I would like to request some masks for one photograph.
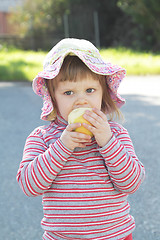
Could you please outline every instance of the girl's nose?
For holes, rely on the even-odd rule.
[[[75,102],[75,105],[78,106],[84,106],[88,104],[88,103],[87,99],[83,96],[78,96]]]

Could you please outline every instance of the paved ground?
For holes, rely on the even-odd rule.
[[[1,215],[0,220],[1,235],[0,239],[9,240],[40,240],[43,232],[41,229],[40,222],[43,215],[41,204],[41,197],[31,198],[26,197],[20,189],[15,179],[17,170],[21,159],[24,143],[26,138],[33,129],[38,126],[44,124],[39,118],[41,105],[41,99],[34,94],[29,84],[15,83],[0,83],[0,164],[0,211]],[[122,108],[126,119],[125,125],[129,132],[133,141],[137,154],[146,167],[146,178],[143,184],[139,190],[129,198],[132,210],[132,214],[135,218],[137,226],[134,236],[134,240],[160,240],[160,210],[159,206],[160,192],[160,137],[160,76],[154,77],[130,77],[125,79],[120,88],[120,93],[127,99],[127,104]]]

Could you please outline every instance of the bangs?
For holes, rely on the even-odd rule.
[[[62,82],[67,80],[68,81],[75,81],[73,82],[79,81],[87,76],[91,76],[94,80],[98,80],[97,74],[92,72],[81,60],[81,59],[76,56],[69,56],[69,55],[65,58],[60,71],[57,77],[58,77],[58,80]]]
[[[70,56],[68,55],[64,60],[62,66],[58,75],[53,79],[46,79],[46,83],[49,93],[50,94],[55,111],[57,111],[57,105],[54,97],[54,93],[57,87],[59,82],[72,81],[70,82],[82,81],[80,80],[87,78],[85,77],[90,77],[94,80],[99,81],[100,84],[103,92],[101,109],[104,113],[109,115],[109,119],[112,120],[115,114],[118,118],[121,118],[121,114],[118,108],[111,97],[110,92],[110,90],[106,80],[106,76],[94,73],[81,61],[81,59],[76,56]]]

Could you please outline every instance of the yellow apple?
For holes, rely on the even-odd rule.
[[[72,110],[68,116],[68,122],[69,124],[74,123],[86,123],[90,125],[91,125],[91,123],[87,121],[87,120],[83,118],[83,114],[84,114],[86,110],[88,110],[92,111],[92,108],[76,108],[78,109],[74,109],[73,112]],[[81,126],[77,128],[76,127],[75,131],[78,132],[86,134],[91,136],[92,138],[93,134],[90,131],[83,126]]]

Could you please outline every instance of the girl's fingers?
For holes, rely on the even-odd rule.
[[[86,123],[82,123],[83,126],[88,130],[93,133],[94,136],[94,132],[96,128],[96,126],[93,126]]]
[[[101,118],[105,121],[107,120],[107,118],[106,114],[105,114],[101,111],[95,108],[93,108],[93,111]]]
[[[104,115],[103,117],[103,113],[96,111],[98,112],[85,111],[87,112],[83,115],[86,120],[90,122],[93,126],[97,126],[103,123],[103,122],[107,120],[106,116]]]
[[[68,125],[64,131],[63,132],[60,138],[60,139],[66,147],[67,147],[72,150],[74,150],[74,148],[78,147],[82,147],[82,148],[86,147],[87,143],[91,142],[91,136],[81,133],[74,131],[75,129],[76,128],[81,126],[81,123],[75,123],[77,124],[72,124]]]
[[[69,133],[72,138],[73,138],[75,142],[88,142],[91,138],[89,135],[82,133],[74,131],[74,130],[82,125],[81,123],[75,123],[68,125],[66,128],[66,129]]]
[[[66,130],[70,132],[74,131],[75,129],[81,126],[81,123],[74,123],[67,125]]]
[[[72,134],[72,138],[73,138],[75,142],[80,142],[85,143],[90,141],[91,140],[91,136],[81,133],[73,132]]]

